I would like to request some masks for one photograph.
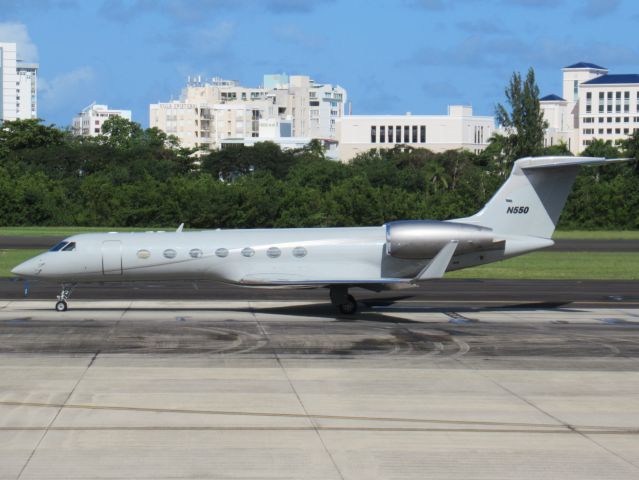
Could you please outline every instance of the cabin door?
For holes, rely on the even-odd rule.
[[[107,241],[103,241],[102,246],[102,267],[104,275],[122,275],[122,245],[120,240],[109,240]]]

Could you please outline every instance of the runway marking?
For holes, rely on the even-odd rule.
[[[312,426],[302,427],[222,426],[142,426],[138,427],[124,426],[107,427],[103,426],[89,426],[71,427],[60,426],[58,427],[0,427],[0,431],[88,431],[227,431],[317,431],[374,432],[384,432],[449,433],[510,433],[533,434],[575,434],[573,433],[596,435],[639,435],[639,430],[620,431],[616,430],[574,430],[565,428],[545,429],[471,428],[427,428],[405,427],[348,427]]]
[[[567,424],[512,422],[461,420],[427,419],[396,417],[354,416],[340,415],[306,414],[284,413],[210,410],[180,409],[104,405],[44,403],[40,402],[24,402],[0,401],[0,406],[11,406],[45,408],[55,408],[118,411],[138,412],[205,415],[216,416],[278,417],[283,418],[310,418],[326,420],[372,421],[381,422],[442,424],[457,425],[474,425],[504,427],[524,427],[540,429],[557,428]],[[587,425],[573,426],[571,427],[579,430],[612,431],[635,433],[639,432],[639,426],[623,427]]]

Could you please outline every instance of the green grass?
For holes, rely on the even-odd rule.
[[[0,250],[0,277],[9,277],[13,276],[10,272],[10,270],[22,262],[44,251],[40,249],[9,249],[7,250]]]
[[[607,231],[590,231],[576,230],[574,231],[556,231],[553,236],[554,239],[567,240],[577,240],[581,239],[586,240],[639,240],[639,230],[629,230]]]
[[[611,280],[639,280],[639,253],[589,252],[537,252],[507,260],[449,273],[446,278],[515,279],[565,279],[596,280],[600,279]]]

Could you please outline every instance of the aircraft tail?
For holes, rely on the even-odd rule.
[[[580,165],[600,165],[622,161],[627,161],[632,159],[607,159],[603,158],[547,156],[548,157],[527,157],[516,161],[509,177],[481,211],[470,217],[452,221],[479,225],[490,228],[497,233],[540,237],[548,239],[552,236],[575,180]]]

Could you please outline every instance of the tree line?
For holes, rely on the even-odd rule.
[[[189,228],[317,227],[375,225],[398,219],[445,219],[468,216],[479,210],[504,181],[515,159],[523,155],[570,154],[563,145],[543,149],[538,130],[543,120],[531,105],[517,114],[506,113],[513,128],[508,135],[494,137],[485,152],[453,151],[438,153],[406,146],[362,153],[347,165],[326,158],[320,142],[313,142],[303,149],[283,151],[275,143],[263,142],[251,147],[235,146],[196,157],[194,150],[181,148],[176,139],[155,128],[143,129],[138,124],[117,117],[107,120],[99,137],[80,137],[38,120],[5,121],[0,127],[0,224],[4,226],[43,225],[166,227],[184,222]],[[600,228],[639,229],[639,174],[635,163],[594,168],[582,169],[559,226],[565,228]],[[639,158],[639,136],[637,132],[620,146],[597,140],[585,150],[584,155]],[[508,85],[514,103],[528,102],[536,93],[530,71],[526,79]],[[516,125],[534,119],[537,129]],[[536,138],[520,138],[529,131]]]

